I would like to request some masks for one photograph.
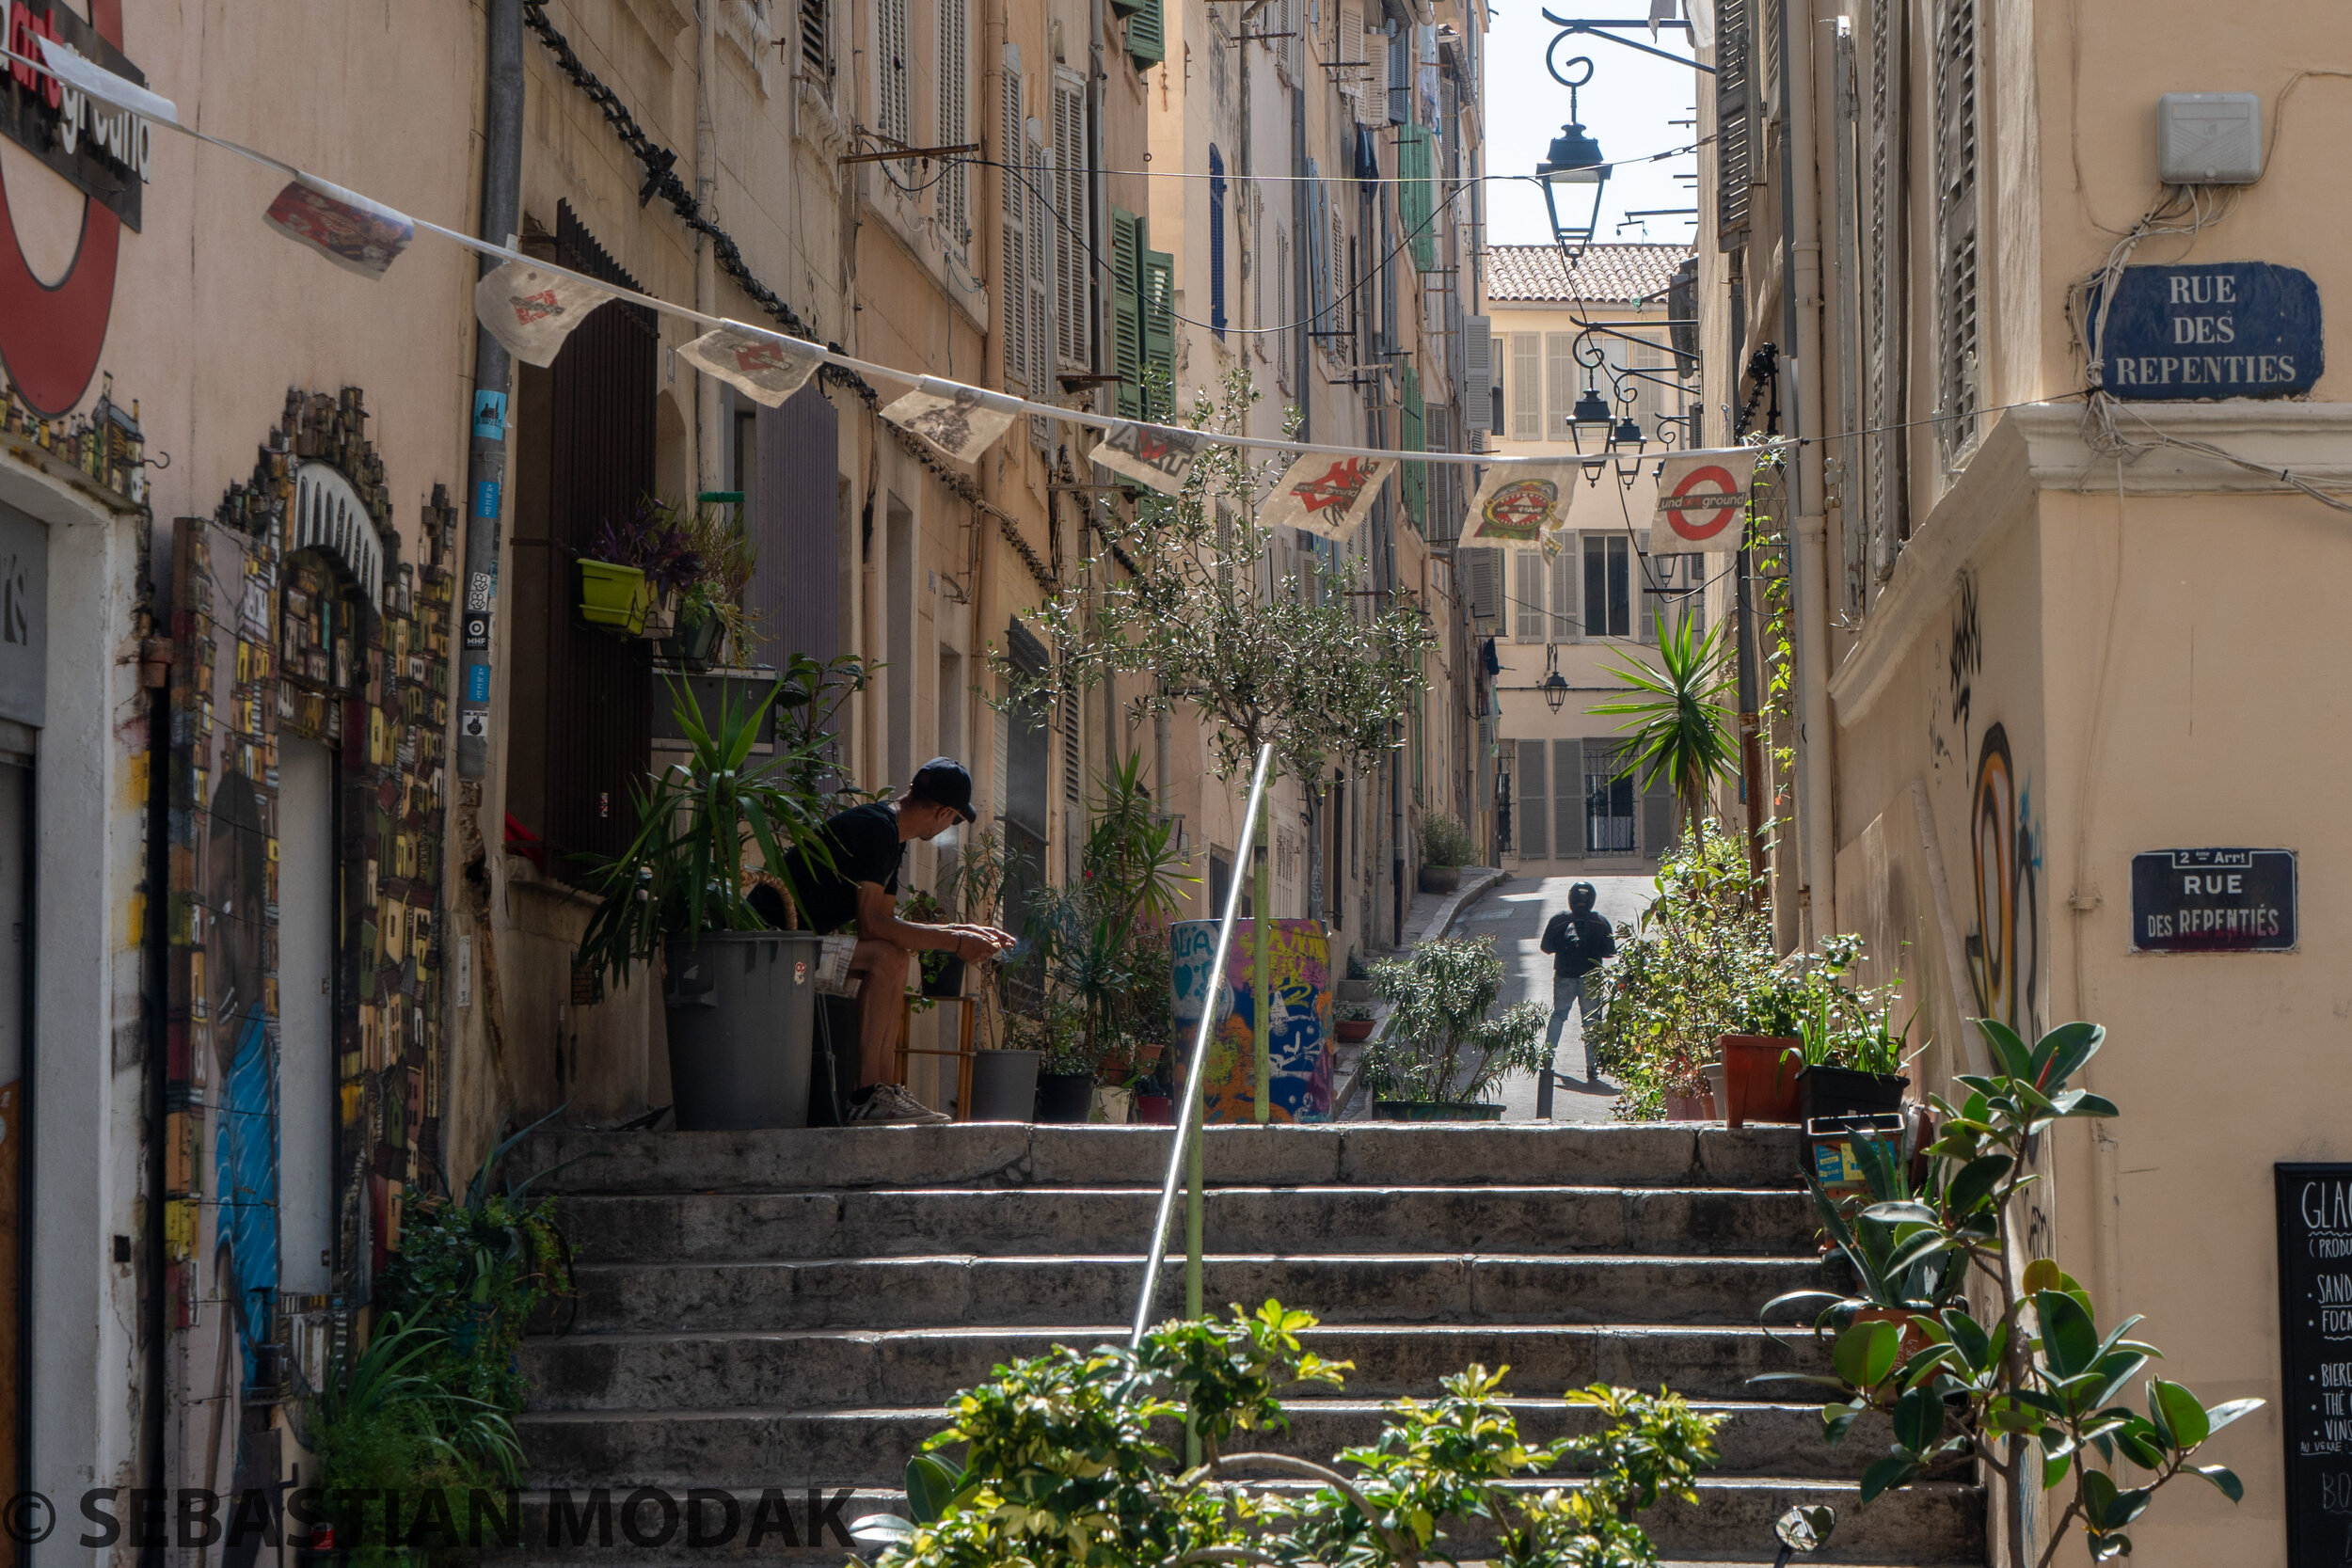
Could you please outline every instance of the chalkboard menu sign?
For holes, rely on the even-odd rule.
[[[2233,847],[2155,850],[2134,855],[2132,869],[2132,949],[2150,952],[2290,951],[2296,947],[2296,862],[2294,850]]]
[[[2286,1515],[2289,1568],[2339,1568],[2352,1553],[2352,1164],[2278,1164],[2276,1172],[2282,1359],[2280,1414],[2285,1441]]]

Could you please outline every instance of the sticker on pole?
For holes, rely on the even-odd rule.
[[[1746,476],[1753,472],[1755,457],[1746,448],[1672,453],[1663,458],[1658,482],[1653,531],[1663,530],[1682,551],[1737,551],[1742,545]]]

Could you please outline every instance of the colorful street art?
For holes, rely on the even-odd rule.
[[[1335,1052],[1331,1015],[1328,934],[1319,920],[1277,920],[1268,937],[1274,1006],[1269,1039],[1271,1072],[1270,1121],[1307,1122],[1328,1119],[1331,1110]],[[1255,1019],[1253,922],[1237,920],[1228,955],[1225,994],[1230,1003],[1212,1037],[1204,1090],[1204,1116],[1207,1122],[1242,1123],[1255,1121]],[[1173,1015],[1180,1039],[1187,1049],[1210,994],[1218,922],[1188,921],[1171,925]]]
[[[2029,1041],[2040,1037],[2040,836],[2034,823],[2030,782],[2019,776],[2003,724],[1995,721],[1984,731],[1970,802],[1969,827],[1974,870],[1976,929],[1965,942],[1979,1015],[2005,1022]]]
[[[183,1407],[207,1411],[215,1449],[234,1418],[234,1472],[275,1477],[262,1403],[318,1370],[289,1364],[289,1317],[361,1307],[399,1238],[404,1195],[437,1176],[441,1061],[439,926],[454,507],[437,484],[421,516],[421,561],[406,562],[358,389],[337,396],[292,393],[248,483],[233,485],[213,519],[181,518],[173,533],[167,1177],[167,1289],[183,1345]],[[338,879],[331,1040],[285,1042],[279,1032],[278,741],[287,734],[323,743],[335,756]],[[332,1050],[337,1091],[336,1192],[282,1196],[290,1202],[330,1205],[337,1217],[331,1298],[279,1297],[279,1058],[294,1048]]]

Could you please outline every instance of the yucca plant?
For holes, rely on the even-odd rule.
[[[635,963],[649,959],[671,939],[694,939],[707,932],[763,930],[769,923],[750,901],[758,868],[799,897],[786,852],[796,846],[821,866],[831,862],[821,830],[834,801],[819,785],[830,764],[824,753],[831,736],[787,738],[780,727],[772,754],[754,762],[751,755],[770,709],[787,688],[783,681],[755,700],[740,702],[723,686],[714,721],[707,719],[691,686],[676,683],[674,714],[691,749],[689,759],[656,771],[636,794],[639,831],[620,856],[596,863],[585,880],[601,898],[582,936],[575,962],[596,974],[626,983]]]
[[[1694,835],[1703,840],[1708,787],[1739,771],[1739,747],[1732,714],[1723,702],[1731,683],[1731,649],[1723,640],[1721,624],[1703,634],[1685,617],[1670,627],[1661,621],[1658,665],[1637,657],[1608,671],[1629,689],[1625,699],[1592,706],[1592,715],[1623,717],[1619,729],[1629,733],[1622,776],[1634,776],[1645,790],[1661,777],[1681,805]]]

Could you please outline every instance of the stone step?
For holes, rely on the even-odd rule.
[[[574,1272],[580,1293],[574,1329],[588,1332],[768,1330],[1117,1322],[1132,1313],[1145,1265],[1142,1257],[977,1257],[959,1256],[662,1264],[583,1264]],[[1204,1261],[1204,1298],[1213,1305],[1277,1300],[1364,1322],[1453,1323],[1753,1323],[1759,1305],[1787,1291],[1823,1287],[1829,1272],[1820,1259],[1416,1254],[1338,1256],[1211,1255]],[[1159,1316],[1174,1311],[1181,1297],[1181,1265],[1163,1274]]]
[[[1206,1246],[1219,1252],[1282,1250],[1323,1254],[1406,1252],[1792,1254],[1807,1250],[1820,1223],[1807,1194],[1791,1190],[1526,1186],[1332,1186],[1287,1188],[1223,1186],[1206,1195]],[[793,1193],[568,1196],[561,1203],[562,1223],[579,1259],[640,1262],[915,1256],[949,1250],[1004,1255],[1121,1253],[1140,1249],[1157,1214],[1158,1192],[1131,1187],[933,1188]]]
[[[1826,1550],[1799,1561],[1937,1568],[1984,1562],[1985,1495],[1981,1487],[1957,1482],[1929,1482],[1884,1495],[1865,1508],[1853,1484],[1806,1478],[1709,1478],[1698,1483],[1696,1504],[1666,1499],[1640,1518],[1667,1564],[1770,1562],[1773,1522],[1790,1507],[1830,1506],[1838,1522]],[[789,1516],[793,1535],[772,1531],[755,1548],[748,1537],[762,1494],[750,1488],[726,1491],[737,1511],[732,1538],[694,1547],[686,1541],[686,1497],[644,1501],[635,1512],[635,1540],[621,1517],[629,1493],[617,1486],[608,1496],[612,1528],[599,1541],[596,1513],[584,1493],[574,1491],[565,1505],[588,1529],[586,1541],[549,1532],[550,1499],[544,1490],[528,1491],[521,1499],[522,1545],[485,1552],[485,1564],[553,1568],[669,1568],[691,1563],[790,1563],[839,1568],[848,1544],[833,1525],[825,1525],[822,1543],[807,1540],[811,1519],[850,1522],[871,1513],[906,1513],[903,1494],[892,1488],[854,1488],[810,1497],[804,1490],[775,1489],[769,1500],[769,1517]],[[1449,1521],[1436,1546],[1461,1560],[1476,1560],[1494,1545],[1492,1532],[1477,1521]],[[725,1517],[715,1497],[697,1509],[708,1537],[719,1537]],[[1558,1482],[1540,1480],[1521,1484],[1534,1491]]]
[[[1124,1326],[705,1333],[584,1334],[530,1338],[521,1351],[535,1410],[771,1407],[802,1411],[879,1405],[933,1405],[989,1378],[998,1365],[1044,1354],[1057,1342],[1082,1350],[1126,1340]],[[1320,1355],[1354,1363],[1342,1393],[1355,1398],[1435,1397],[1441,1377],[1473,1365],[1512,1368],[1509,1387],[1548,1395],[1599,1382],[1650,1390],[1666,1384],[1693,1400],[1748,1399],[1747,1379],[1763,1372],[1823,1370],[1827,1354],[1804,1335],[1772,1336],[1753,1326],[1640,1327],[1545,1323],[1521,1325],[1433,1325],[1324,1324],[1303,1337]]]
[[[539,1173],[541,1193],[780,1192],[945,1186],[1157,1186],[1168,1166],[1173,1131],[1152,1127],[960,1123],[919,1127],[866,1127],[732,1132],[608,1132],[571,1131],[537,1134],[511,1162],[510,1175]],[[1288,1187],[1331,1185],[1481,1185],[1797,1188],[1801,1143],[1795,1128],[1723,1129],[1689,1124],[1454,1124],[1348,1123],[1314,1126],[1211,1127],[1204,1139],[1207,1180],[1216,1185]]]
[[[587,1486],[618,1477],[683,1493],[689,1486],[780,1486],[787,1488],[890,1485],[901,1479],[906,1464],[947,1421],[937,1406],[801,1413],[747,1409],[527,1414],[516,1422],[529,1473],[549,1485]],[[1719,1434],[1718,1474],[1852,1479],[1884,1450],[1888,1436],[1883,1420],[1834,1449],[1823,1441],[1818,1405],[1732,1403],[1700,1406],[1725,1418]],[[1289,1431],[1235,1437],[1232,1449],[1279,1452],[1326,1462],[1347,1449],[1375,1442],[1391,1417],[1376,1401],[1335,1399],[1292,1402]],[[1519,1433],[1531,1445],[1597,1431],[1605,1423],[1594,1413],[1549,1398],[1511,1402]],[[1181,1447],[1182,1429],[1170,1423],[1160,1441]]]

